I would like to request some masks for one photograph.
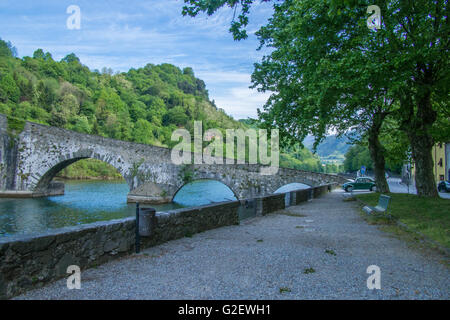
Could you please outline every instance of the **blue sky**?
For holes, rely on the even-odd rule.
[[[262,107],[269,95],[250,90],[250,76],[253,70],[253,63],[260,61],[264,52],[257,52],[258,42],[254,33],[272,14],[271,4],[259,3],[252,8],[249,29],[249,39],[238,42],[233,40],[228,30],[233,16],[233,10],[225,7],[212,17],[202,15],[195,18],[181,16],[183,0],[130,0],[124,1],[84,0],[24,1],[0,0],[0,38],[11,41],[18,50],[19,56],[31,56],[36,49],[40,48],[51,53],[54,59],[59,60],[68,54],[73,52],[81,59],[82,63],[93,69],[111,68],[115,71],[127,71],[132,67],[137,68],[148,64],[172,63],[182,68],[188,66],[193,67],[196,76],[205,81],[211,97],[218,106],[237,119],[251,117],[256,117],[256,109]],[[69,16],[66,12],[69,5],[78,5],[81,10],[81,30],[67,30],[66,23]]]

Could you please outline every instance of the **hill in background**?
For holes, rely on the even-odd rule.
[[[326,137],[322,143],[318,146],[316,152],[319,157],[323,163],[334,163],[343,164],[345,159],[345,155],[351,146],[352,145],[348,144],[349,140],[346,136],[338,138],[336,135],[331,135]],[[312,151],[313,150],[314,138],[313,136],[308,136],[303,142],[306,148]]]
[[[59,61],[54,60],[51,54],[40,49],[36,50],[32,57],[16,58],[17,51],[10,43],[0,40],[0,113],[39,123],[68,129],[88,134],[93,134],[128,141],[168,147],[173,147],[177,142],[171,142],[172,132],[178,128],[185,128],[193,133],[194,120],[202,121],[204,131],[211,128],[228,129],[247,128],[252,125],[244,121],[237,121],[220,109],[210,100],[204,81],[196,77],[192,68],[181,69],[171,64],[154,65],[150,64],[138,69],[131,69],[127,72],[115,73],[110,69],[104,68],[101,72],[97,70],[91,71],[73,52]],[[325,171],[318,157],[313,155],[308,149],[285,149],[280,160],[282,166],[313,171]],[[63,171],[61,175],[69,178],[82,177],[106,177],[117,176],[113,169],[102,163],[85,161],[76,163]]]

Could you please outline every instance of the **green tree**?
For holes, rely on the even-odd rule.
[[[153,128],[152,126],[147,120],[143,119],[139,119],[136,123],[134,128],[133,135],[133,139],[135,142],[142,143],[151,144],[154,140],[153,132]]]
[[[9,100],[16,103],[19,101],[20,95],[20,90],[16,83],[11,75],[12,74],[3,74],[5,75],[0,75],[0,101],[5,102]]]
[[[37,49],[33,54],[33,59],[40,59],[44,60],[45,56],[44,51],[41,49]]]
[[[366,113],[372,116],[373,126],[368,130],[371,149],[377,171],[381,171],[383,148],[376,140],[385,117],[392,114],[400,123],[400,127],[407,135],[416,165],[416,184],[419,195],[432,197],[437,196],[433,175],[431,149],[434,143],[432,130],[441,113],[441,108],[448,108],[448,85],[449,81],[448,36],[448,0],[428,0],[404,1],[384,0],[377,3],[383,15],[382,29],[372,32],[366,27],[368,1],[354,0],[335,0],[325,1],[299,0],[287,0],[274,4],[275,12],[268,25],[257,32],[262,45],[273,50],[256,69],[252,79],[255,85],[262,89],[276,92],[268,102],[266,111],[285,119],[300,119],[300,124],[295,126],[285,124],[289,132],[301,138],[308,129],[319,134],[319,139],[329,127],[340,121],[344,126],[353,117],[336,111],[333,106],[353,106],[358,99],[364,104],[359,112],[355,107],[350,108],[350,115]],[[186,5],[182,13],[194,16],[201,12],[212,14],[219,8],[225,5],[243,8],[238,20],[232,22],[232,32],[235,39],[245,38],[243,31],[248,22],[249,7],[254,1],[197,1],[185,0]],[[363,80],[372,75],[367,87],[352,70],[360,70]],[[345,71],[350,71],[353,80],[345,76]],[[341,71],[335,78],[329,68],[335,71]],[[324,88],[318,85],[325,82],[329,84]],[[295,107],[301,105],[301,112]],[[369,102],[360,98],[367,97]]]
[[[163,117],[163,125],[167,125],[172,124],[179,126],[185,125],[188,120],[188,116],[186,115],[184,110],[180,105],[169,110]]]
[[[17,50],[8,40],[8,42],[1,40],[1,37],[0,40],[0,57],[16,57],[17,55]]]
[[[57,98],[57,91],[59,86],[58,85],[57,81],[53,79],[45,79],[38,82],[37,90],[38,104],[47,111],[51,111],[53,105]]]

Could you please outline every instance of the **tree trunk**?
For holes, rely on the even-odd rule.
[[[415,182],[418,195],[428,197],[438,197],[438,194],[435,180],[433,172],[433,161],[432,154],[433,140],[430,134],[416,134],[416,132],[412,132],[408,135],[411,145],[413,158],[415,163]]]
[[[437,188],[433,172],[433,167],[432,148],[434,144],[433,138],[430,132],[433,124],[437,118],[437,113],[433,109],[431,99],[431,93],[428,85],[420,86],[417,102],[417,110],[416,114],[412,111],[408,120],[404,122],[406,128],[406,132],[411,146],[413,159],[415,163],[415,182],[418,196],[431,197],[438,197]],[[427,74],[427,80],[431,75]],[[409,105],[411,111],[411,106]]]
[[[379,137],[381,126],[386,115],[379,113],[375,113],[371,128],[368,131],[369,136],[368,138],[370,155],[374,165],[374,170],[377,192],[384,193],[388,193],[390,192],[388,184],[385,175],[385,159],[384,154],[385,150],[380,142]]]

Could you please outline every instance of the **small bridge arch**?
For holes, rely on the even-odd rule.
[[[210,202],[229,201],[234,201],[239,199],[237,194],[232,188],[221,181],[213,179],[196,179],[182,184],[174,194],[172,198],[175,202],[177,195],[182,196],[184,195],[183,191],[186,186],[191,186],[198,182],[211,182],[208,186],[214,188],[214,190],[205,190],[205,184],[201,185],[199,192],[204,192],[200,195]],[[222,192],[222,194],[218,194],[215,192]],[[223,197],[223,200],[218,199]],[[195,190],[195,184],[193,189]]]

